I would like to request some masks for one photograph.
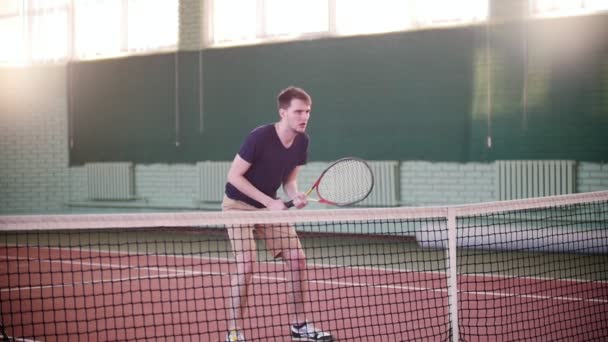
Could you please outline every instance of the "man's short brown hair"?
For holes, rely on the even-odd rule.
[[[277,98],[277,105],[278,109],[284,109],[289,107],[293,99],[298,99],[308,103],[310,105],[312,104],[312,100],[310,96],[307,92],[300,88],[291,86],[280,92]]]

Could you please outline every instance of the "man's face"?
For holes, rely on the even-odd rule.
[[[288,127],[293,131],[301,133],[305,132],[306,127],[309,119],[310,118],[311,106],[308,102],[297,99],[292,99],[291,103],[289,107],[285,109],[281,109],[280,112],[281,118],[286,121]]]

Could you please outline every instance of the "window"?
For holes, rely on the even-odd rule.
[[[28,15],[25,19],[29,19],[31,57],[32,61],[46,61],[63,60],[67,58],[68,44],[68,0],[50,1],[38,0],[29,2]]]
[[[428,0],[424,1],[416,1],[415,11],[413,15],[418,26],[435,26],[474,23],[486,21],[488,13],[488,0],[462,0],[456,1],[434,0]]]
[[[386,32],[404,30],[413,28],[414,24],[411,19],[411,11],[412,7],[409,1],[381,0],[376,0],[374,3],[367,0],[336,0],[336,33],[344,35],[370,33]]]
[[[374,1],[364,0],[336,0],[336,17],[337,25],[336,29],[338,34],[360,34],[408,30],[427,27],[436,27],[444,25],[452,25],[465,24],[486,21],[488,8],[488,0],[462,0],[456,1],[434,0],[411,0],[407,1],[397,0],[378,0]]]
[[[247,44],[282,39],[292,39],[302,37],[352,35],[378,33],[448,25],[459,25],[485,21],[487,17],[488,7],[488,0],[462,0],[456,1],[434,0],[207,0],[207,45],[213,46]]]
[[[22,15],[21,0],[6,0],[1,2],[0,3],[0,41],[2,46],[0,48],[0,63],[7,64],[16,64],[24,60],[25,46],[25,40],[23,26],[20,19]]]
[[[304,35],[329,32],[328,13],[329,9],[327,0],[234,0],[208,0],[209,7],[208,11],[213,14],[208,16],[209,21],[208,30],[208,45],[239,44],[257,42],[261,40],[277,38],[292,38]]]
[[[157,48],[172,48],[177,47],[179,32],[179,0],[167,0],[150,2],[150,0],[130,0],[128,3],[127,13],[128,11],[126,32],[128,33],[127,44],[129,51],[145,51]]]
[[[68,48],[68,6],[69,0],[57,0],[53,1],[37,0],[4,0],[0,6],[0,41],[3,45],[0,49],[0,63],[7,64],[23,64],[31,62],[62,60],[66,59]]]
[[[144,0],[0,0],[0,64],[23,64],[62,61],[69,59],[100,58],[135,53],[173,49],[177,47],[179,24],[179,0],[148,1]]]
[[[210,19],[214,21],[209,27],[212,37],[213,43],[219,44],[232,41],[250,41],[256,39],[256,16],[251,14],[256,13],[257,9],[256,1],[246,0],[226,0],[222,1],[212,1],[210,10],[214,13]]]
[[[308,0],[304,2],[297,0],[266,0],[264,3],[264,24],[262,34],[272,37],[275,36],[292,36],[302,34],[311,34],[328,31],[328,6],[326,0]]]
[[[111,56],[119,54],[123,49],[124,44],[122,34],[123,30],[122,5],[121,1],[106,1],[82,0],[75,3],[74,12],[74,53],[76,58],[90,58],[98,56]]]
[[[87,58],[106,57],[136,52],[155,51],[177,47],[179,25],[178,18],[178,0],[149,1],[141,0],[76,0],[74,4],[74,13],[75,58]]]
[[[530,12],[532,17],[557,17],[590,14],[608,10],[608,1],[604,0],[530,0]]]

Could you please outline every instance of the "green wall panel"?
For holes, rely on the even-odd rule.
[[[70,121],[75,143],[70,154],[71,165],[89,161],[126,160],[143,163],[232,159],[246,133],[258,125],[278,120],[275,98],[278,91],[289,85],[301,86],[309,91],[314,99],[310,127],[312,160],[332,160],[347,155],[355,155],[370,159],[452,161],[489,161],[497,159],[568,159],[599,161],[608,159],[608,71],[608,21],[606,15],[525,22],[518,21],[497,25],[421,31],[228,48],[70,64]],[[201,124],[200,100],[202,90],[204,109]],[[202,86],[199,71],[201,60],[203,64]],[[492,137],[492,147],[486,145],[488,135]],[[175,89],[176,69],[178,76],[177,98]],[[492,103],[488,108],[488,93]]]

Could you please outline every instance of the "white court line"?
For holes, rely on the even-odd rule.
[[[339,264],[307,263],[307,266],[322,268],[347,268],[368,271],[378,271],[394,273],[414,273],[423,274],[442,275],[447,276],[447,271],[422,271],[414,269],[400,269],[377,267],[355,266]],[[515,279],[532,280],[586,283],[590,282],[591,280],[574,278],[559,278],[532,276],[520,276],[493,274],[468,273],[459,275],[459,277],[499,278],[504,279]],[[114,255],[133,255],[131,256],[144,255],[137,252],[127,251],[111,251],[94,249],[59,247],[33,247],[26,245],[17,244],[10,247],[31,248],[64,251],[78,251],[102,253],[109,256]],[[180,259],[193,259],[215,261],[219,261],[229,263],[236,261],[232,258],[208,257],[200,257],[193,255],[189,256],[172,254],[164,254],[160,257],[168,257]],[[258,261],[257,264],[283,265],[283,262],[277,261]],[[608,284],[608,280],[592,280],[593,283]]]
[[[96,280],[59,284],[21,287],[15,288],[0,289],[0,292],[20,291],[38,289],[42,289],[64,287],[70,287],[82,285],[91,285],[124,281],[168,278],[183,275],[211,275],[226,276],[228,273],[199,271],[191,271],[172,268],[146,267],[132,267],[121,264],[95,263],[91,262],[81,262],[66,260],[52,260],[17,257],[9,257],[1,256],[2,259],[28,261],[34,261],[52,263],[67,264],[81,266],[97,266],[116,270],[127,269],[153,271],[168,274],[151,275],[131,277],[121,278],[115,278]],[[89,270],[81,272],[91,272],[96,270]]]
[[[558,278],[534,276],[520,276],[496,274],[463,273],[458,275],[459,277],[490,278],[513,279],[531,280],[550,281],[585,283],[591,282],[603,284],[608,284],[608,281],[602,280],[593,280],[573,278]],[[442,275],[447,278],[447,271],[421,271],[413,269],[394,269],[390,268],[354,266],[338,264],[316,264],[312,263],[308,266],[313,266],[321,268],[347,268],[361,270],[374,270],[392,273],[414,273],[425,274]]]
[[[28,339],[24,338],[16,338],[12,336],[8,336],[10,341],[19,342],[41,342],[37,340]]]
[[[205,275],[230,276],[229,272],[213,272],[181,270],[176,268],[138,267],[136,269],[169,273],[164,275],[132,277],[116,279],[114,278],[83,282],[52,285],[38,286],[15,288],[1,289],[0,292],[29,290],[38,289],[60,287],[67,287],[88,284],[94,284],[124,281],[150,279],[159,279],[182,275]],[[566,301],[600,303],[608,303],[608,299],[589,299],[574,297],[550,296],[484,291],[460,291],[460,293],[482,296],[537,299],[546,300]],[[312,283],[335,286],[365,287],[381,289],[393,289],[405,291],[422,291],[447,293],[448,289],[439,289],[423,287],[417,287],[397,285],[380,285],[367,283],[345,282],[336,281],[308,280],[307,283]],[[125,265],[121,264],[109,264],[97,263],[75,262],[67,260],[63,261],[59,261],[35,259],[15,257],[9,257],[9,259],[35,261],[53,263],[66,263],[70,264],[100,266],[111,268],[125,269]],[[276,282],[284,282],[288,279],[281,277],[264,276],[254,275],[254,279],[264,280]]]

